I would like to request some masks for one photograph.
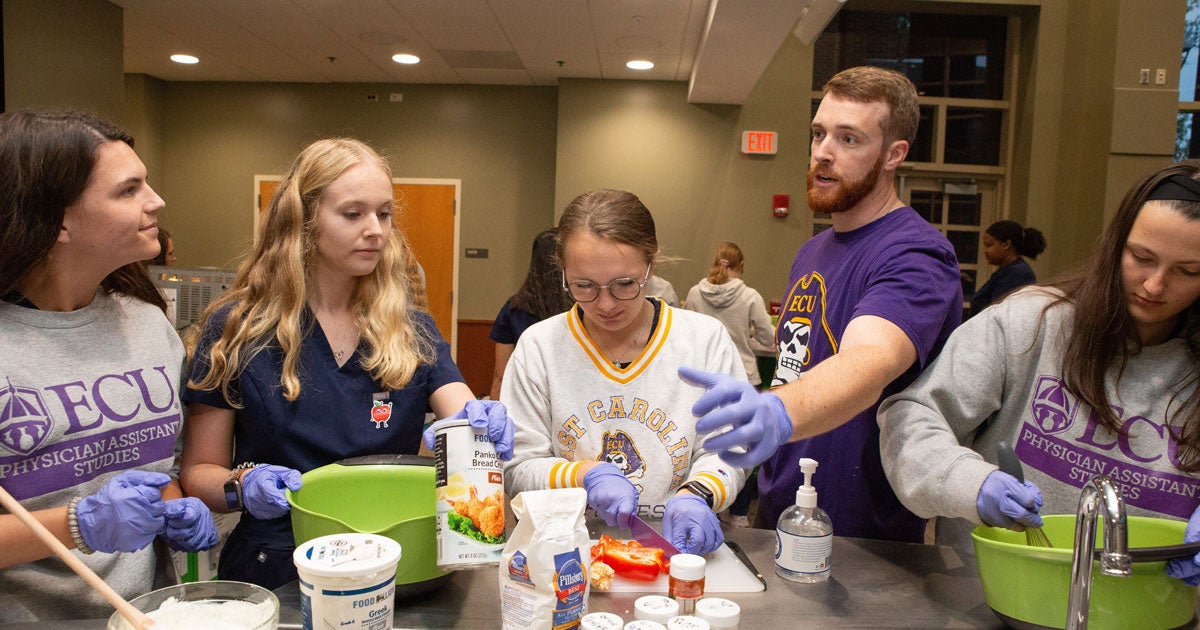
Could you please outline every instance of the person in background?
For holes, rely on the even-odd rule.
[[[774,328],[760,293],[746,285],[741,278],[745,264],[743,253],[736,243],[725,241],[719,245],[707,276],[689,290],[685,308],[717,318],[729,333],[742,360],[749,382],[757,387],[761,382],[756,357],[751,346],[752,341],[761,346],[771,346],[774,340]]]
[[[165,203],[148,184],[146,168],[133,150],[133,138],[110,122],[87,112],[14,111],[0,115],[0,326],[0,444],[3,448],[4,488],[121,596],[129,599],[175,581],[169,555],[151,545],[159,535],[174,549],[196,552],[216,545],[216,530],[210,511],[196,498],[182,498],[178,482],[171,475],[176,434],[181,422],[177,382],[184,349],[163,313],[164,304],[141,263],[159,252],[156,223]],[[81,579],[13,515],[0,508],[0,623],[108,617],[111,605]]]
[[[858,66],[838,73],[825,85],[824,95],[811,123],[812,141],[807,203],[814,213],[830,213],[834,225],[806,242],[796,254],[777,329],[778,363],[771,391],[759,393],[752,386],[681,367],[681,377],[710,389],[694,406],[698,431],[705,434],[729,426],[730,431],[706,438],[704,445],[735,465],[749,467],[761,462],[757,525],[773,528],[782,512],[793,503],[803,477],[797,461],[808,456],[821,464],[814,484],[838,535],[908,542],[923,542],[926,522],[903,507],[884,475],[879,452],[879,428],[874,419],[879,402],[908,385],[937,354],[948,335],[962,320],[962,291],[956,254],[945,237],[896,196],[895,175],[914,139],[919,118],[916,87],[902,74],[879,68]]]
[[[679,308],[680,304],[676,293],[671,283],[663,277],[656,275],[652,275],[648,280],[645,289],[646,297],[659,297],[668,305],[674,308]]]
[[[998,267],[985,284],[971,297],[970,315],[973,316],[1016,289],[1036,282],[1035,273],[1023,257],[1034,259],[1045,250],[1046,240],[1040,231],[1031,227],[1022,227],[1018,222],[1003,220],[994,223],[987,228],[983,236],[984,254],[988,263]]]
[[[255,583],[271,590],[298,578],[292,559],[294,541],[285,489],[300,490],[303,472],[353,456],[418,452],[427,408],[441,418],[467,418],[474,426],[487,428],[501,457],[510,457],[513,425],[501,404],[475,400],[449,354],[449,347],[427,313],[412,306],[415,270],[409,245],[393,223],[394,205],[390,165],[366,144],[348,137],[318,140],[301,151],[282,180],[263,217],[262,236],[238,272],[232,288],[208,306],[198,338],[190,338],[190,377],[182,398],[189,407],[183,447],[181,480],[188,492],[202,498],[214,511],[243,511],[219,558],[218,578]]]
[[[677,379],[678,364],[697,365],[745,383],[745,370],[727,331],[715,319],[668,306],[660,299],[646,297],[645,290],[659,253],[654,221],[646,206],[631,192],[599,189],[576,197],[565,209],[558,226],[557,256],[562,272],[562,287],[577,303],[568,311],[533,325],[519,339],[504,376],[501,399],[517,420],[513,460],[506,466],[505,482],[510,495],[532,489],[584,487],[591,507],[610,525],[628,529],[632,515],[662,520],[662,532],[681,552],[706,554],[724,542],[716,512],[728,507],[744,482],[744,473],[701,447],[690,411],[700,392]]]
[[[725,325],[743,362],[750,383],[758,387],[761,383],[756,356],[751,343],[767,348],[773,343],[774,329],[761,295],[741,280],[745,264],[743,253],[735,243],[726,241],[719,244],[707,277],[690,289],[685,303],[687,309],[715,317]],[[757,487],[752,483],[747,483],[728,510],[720,514],[721,520],[737,527],[746,527],[750,525],[748,516],[750,503],[757,495]]]
[[[174,242],[172,237],[168,231],[163,228],[159,228],[159,232],[157,238],[160,248],[158,255],[148,261],[152,265],[169,266],[174,266],[177,259],[174,252]]]
[[[497,315],[489,338],[495,342],[495,359],[492,384],[489,398],[499,401],[504,370],[518,339],[528,327],[546,318],[566,311],[571,305],[570,297],[562,290],[555,254],[557,228],[552,228],[539,233],[534,239],[529,267],[525,279],[517,292],[506,301]]]
[[[1095,474],[1112,474],[1121,489],[1128,514],[1190,520],[1186,541],[1200,540],[1200,399],[1196,389],[1200,371],[1200,161],[1190,160],[1168,166],[1143,177],[1127,192],[1092,258],[1060,282],[1023,289],[963,324],[950,338],[941,354],[911,386],[882,403],[878,416],[883,461],[888,477],[905,505],[921,516],[939,515],[1013,529],[1042,525],[1041,514],[1075,514],[1082,485]],[[1024,466],[1025,484],[996,469],[995,456],[998,441],[1009,441]],[[1200,582],[1200,563],[1192,557],[1169,565],[1173,575]]]

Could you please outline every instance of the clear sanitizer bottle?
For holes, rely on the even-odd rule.
[[[799,463],[804,477],[804,483],[797,491],[795,504],[784,511],[777,523],[777,543],[775,555],[775,573],[783,578],[795,582],[813,583],[827,580],[830,575],[833,528],[831,520],[826,512],[817,506],[817,493],[812,484],[812,479],[818,465],[817,461],[810,458],[802,458]]]

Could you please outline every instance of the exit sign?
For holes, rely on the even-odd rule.
[[[776,154],[778,147],[778,137],[776,132],[770,131],[744,131],[742,135],[741,148],[741,152],[745,154]]]

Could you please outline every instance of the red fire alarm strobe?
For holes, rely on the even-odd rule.
[[[744,131],[742,135],[741,148],[741,152],[748,155],[762,154],[769,155],[773,155],[777,153],[778,147],[778,137],[776,132],[770,131]]]
[[[785,194],[777,194],[773,196],[773,215],[777,217],[785,217],[789,215],[790,196]]]

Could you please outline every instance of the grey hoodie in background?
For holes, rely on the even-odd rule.
[[[761,384],[761,377],[758,371],[756,355],[751,345],[752,338],[760,347],[770,348],[774,347],[774,328],[762,297],[757,291],[747,286],[741,279],[732,278],[719,286],[703,279],[689,291],[684,308],[714,317],[723,323],[732,338],[745,367],[749,382],[757,386]]]

